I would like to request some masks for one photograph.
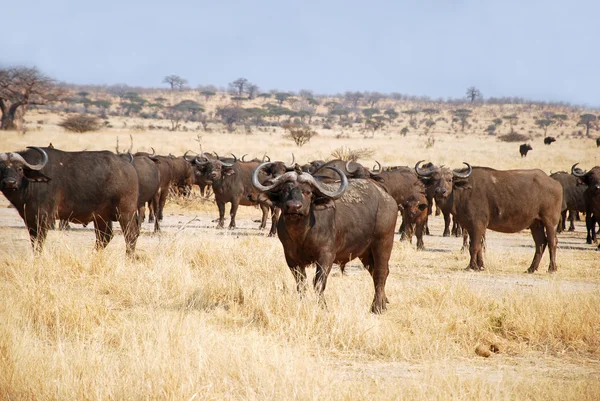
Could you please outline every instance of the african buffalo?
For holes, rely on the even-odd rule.
[[[595,223],[599,216],[600,218],[600,166],[596,166],[588,171],[581,171],[575,167],[579,164],[577,163],[572,166],[571,174],[578,178],[581,182],[587,186],[584,192],[584,196],[586,211],[586,225],[588,233],[587,238],[587,243],[590,244],[596,240]],[[600,244],[597,249],[600,250]]]
[[[452,171],[446,168],[439,168],[424,170],[420,168],[421,161],[415,165],[415,172],[425,180],[440,183],[439,177],[450,173],[453,177],[452,185],[447,188],[443,186],[445,196],[452,206],[452,211],[461,226],[468,232],[470,239],[470,261],[467,269],[480,270],[484,269],[482,249],[482,242],[486,229],[507,233],[514,233],[529,227],[535,243],[535,254],[528,273],[536,272],[546,246],[548,246],[550,255],[549,272],[556,271],[556,253],[557,243],[556,228],[559,222],[562,209],[562,188],[558,182],[552,179],[541,170],[512,170],[502,171],[484,167],[471,167],[467,162],[467,171]]]
[[[578,183],[578,178],[564,171],[560,172],[553,173],[549,176],[559,182],[563,189],[563,207],[561,221],[557,231],[560,233],[566,229],[567,211],[569,212],[568,218],[570,223],[568,231],[575,231],[574,221],[574,217],[577,212],[586,212],[584,191],[586,190],[586,186]]]
[[[597,147],[600,147],[600,138],[598,138],[597,137],[596,142]]]
[[[314,160],[302,166],[301,165],[301,170],[308,173],[312,174],[318,169],[326,163],[324,160]]]
[[[316,291],[322,299],[330,271],[333,263],[343,264],[358,257],[369,271],[373,278],[375,293],[371,309],[372,313],[380,313],[386,309],[385,285],[389,271],[388,263],[393,246],[395,225],[397,219],[398,209],[396,202],[380,185],[371,180],[359,179],[348,180],[345,174],[336,167],[329,167],[341,180],[341,184],[335,189],[336,184],[326,184],[309,173],[292,171],[275,178],[270,185],[264,185],[259,182],[260,171],[270,163],[263,163],[256,168],[252,175],[252,184],[263,193],[263,197],[282,209],[277,232],[284,249],[286,261],[296,281],[298,291],[302,293],[306,286],[306,266],[316,263],[316,271],[313,284]]]
[[[261,163],[255,162],[242,162],[237,160],[234,155],[234,160],[230,163],[221,158],[212,159],[203,154],[193,159],[197,169],[196,174],[202,171],[207,181],[212,184],[216,202],[219,210],[219,217],[217,228],[223,228],[224,224],[225,203],[231,203],[231,208],[230,213],[231,219],[229,227],[231,229],[236,227],[235,218],[239,205],[250,206],[259,205],[262,211],[262,217],[259,229],[265,228],[270,206],[263,202],[257,201],[258,193],[252,185],[251,179],[252,171]],[[274,214],[273,219],[273,227],[276,223]],[[271,232],[276,229],[272,227]]]
[[[530,144],[523,144],[519,146],[519,151],[521,155],[521,157],[526,157],[528,152],[528,151],[532,150],[532,148]]]
[[[153,148],[153,153],[151,154],[144,152],[138,152],[133,155],[136,156],[146,156],[155,163],[157,168],[158,168],[160,180],[157,205],[156,209],[149,204],[149,217],[148,221],[151,223],[155,221],[155,218],[162,222],[163,218],[163,212],[167,197],[171,186],[173,174],[172,159],[167,156],[157,156]]]
[[[553,137],[545,137],[544,139],[544,143],[545,145],[549,145],[557,140]]]
[[[155,162],[148,157],[143,155],[134,156],[130,153],[119,155],[124,159],[131,163],[134,167],[138,176],[138,186],[139,192],[138,203],[139,223],[140,227],[145,218],[145,208],[146,202],[151,210],[158,210],[158,204],[160,196],[160,172]],[[154,232],[159,232],[160,228],[158,219],[154,220]]]
[[[430,203],[425,192],[425,186],[419,179],[412,168],[404,166],[394,166],[385,169],[377,175],[379,182],[394,199],[398,206],[403,218],[400,230],[402,238],[412,240],[412,234],[415,233],[417,237],[417,249],[424,249],[423,236],[427,226],[428,214]],[[421,214],[425,212],[424,216]]]
[[[50,225],[56,218],[82,224],[94,221],[96,238],[96,248],[105,248],[113,236],[112,221],[119,221],[125,238],[127,255],[133,255],[139,233],[137,208],[138,204],[138,179],[135,169],[131,164],[109,151],[98,151],[66,152],[49,148],[29,147],[29,150],[13,153],[0,153],[0,190],[18,211],[28,229],[33,248],[37,252],[41,251]]]

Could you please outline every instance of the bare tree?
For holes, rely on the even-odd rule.
[[[238,78],[238,79],[230,83],[229,84],[230,88],[234,90],[237,94],[237,95],[241,97],[244,93],[245,92],[248,85],[250,85],[249,81],[245,78]]]
[[[172,91],[176,88],[180,90],[184,89],[183,88],[188,82],[187,80],[177,75],[171,75],[164,77],[164,78],[162,82],[170,85]]]
[[[482,98],[482,94],[479,89],[473,86],[472,86],[468,88],[467,87],[466,95],[467,99],[469,99],[471,103],[472,103]]]
[[[385,97],[384,95],[378,92],[371,92],[366,96],[366,100],[368,104],[369,104],[371,108],[375,108],[375,106],[379,101]]]
[[[259,92],[259,87],[256,85],[251,83],[247,85],[245,90],[246,90],[249,99],[253,99],[257,96]]]
[[[580,119],[577,125],[582,125],[586,127],[586,137],[587,135],[588,137],[590,128],[598,118],[595,115],[591,114],[584,114],[580,116]]]
[[[357,108],[358,104],[358,103],[364,96],[361,92],[355,91],[357,92],[353,92],[349,91],[344,94],[344,98],[349,102],[351,103],[353,108]]]
[[[62,89],[56,86],[55,80],[42,73],[35,67],[31,68],[22,66],[5,69],[0,69],[0,111],[2,115],[0,122],[0,129],[7,130],[23,130],[24,116],[28,108],[33,105],[43,105],[53,101],[60,100],[64,93]]]

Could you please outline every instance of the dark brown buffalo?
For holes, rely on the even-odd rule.
[[[556,253],[557,243],[556,228],[559,222],[562,209],[562,188],[558,182],[552,179],[541,170],[512,170],[502,171],[484,167],[471,167],[467,162],[467,171],[452,171],[446,168],[439,168],[424,170],[419,167],[420,161],[415,166],[416,173],[425,180],[440,184],[439,177],[449,172],[455,176],[449,190],[444,186],[444,195],[451,204],[453,213],[462,227],[468,232],[470,239],[470,262],[467,269],[480,270],[484,268],[482,249],[482,243],[486,229],[507,233],[514,233],[529,227],[535,242],[535,254],[528,273],[536,272],[546,246],[548,246],[550,255],[549,272],[556,271]]]
[[[386,310],[385,286],[389,270],[388,264],[393,246],[395,224],[397,219],[398,209],[396,202],[381,186],[371,180],[360,179],[348,180],[343,172],[334,167],[329,167],[341,180],[341,185],[326,185],[318,178],[304,172],[289,172],[273,180],[272,184],[265,186],[259,182],[260,171],[269,164],[263,162],[252,174],[252,183],[257,189],[264,192],[263,196],[283,211],[279,220],[277,234],[283,246],[286,261],[295,278],[298,291],[302,293],[306,286],[306,267],[316,263],[316,273],[314,279],[315,290],[322,297],[333,263],[343,264],[358,257],[371,274],[374,282],[375,294],[371,309],[375,314]]]
[[[560,223],[557,231],[560,233],[566,229],[567,212],[569,213],[568,218],[570,223],[568,231],[575,231],[574,220],[574,216],[579,212],[586,212],[584,191],[586,190],[586,185],[581,185],[577,177],[564,171],[551,174],[550,177],[554,179],[560,183],[563,189],[563,208],[561,216],[561,223]]]
[[[207,182],[211,183],[214,193],[219,212],[219,217],[217,228],[224,228],[225,203],[231,203],[230,215],[231,219],[229,227],[231,229],[236,227],[235,218],[239,205],[248,206],[253,206],[258,204],[262,211],[262,217],[259,229],[265,229],[270,206],[264,202],[257,201],[258,196],[258,192],[252,185],[251,179],[252,171],[261,163],[255,162],[243,162],[239,161],[234,157],[234,162],[227,162],[220,158],[212,159],[203,154],[195,158],[194,163],[203,173],[206,178]],[[275,214],[273,218],[275,221]]]
[[[545,145],[549,145],[557,140],[553,137],[547,137],[545,138],[544,139],[544,143]]]
[[[163,221],[163,211],[173,178],[172,171],[173,171],[172,164],[172,159],[167,156],[156,156],[154,149],[152,154],[145,152],[138,152],[133,156],[146,156],[155,163],[159,171],[160,187],[158,194],[158,200],[156,210],[150,203],[149,212],[149,217],[148,221],[151,223],[154,222],[156,217],[159,221]]]
[[[337,178],[334,172],[329,167],[335,167],[344,173],[347,178],[362,178],[364,179],[369,178],[377,180],[377,177],[381,171],[381,165],[377,162],[379,168],[376,170],[370,170],[357,162],[341,160],[338,159],[327,162],[320,167],[313,173],[314,176],[332,178]]]
[[[66,152],[49,148],[30,147],[29,150],[15,153],[0,153],[0,190],[19,212],[27,227],[34,250],[41,251],[49,228],[56,218],[82,224],[94,222],[97,248],[104,248],[113,237],[112,221],[119,221],[125,238],[127,255],[133,254],[139,233],[137,220],[138,190],[138,179],[135,169],[131,164],[109,151],[84,152]]]
[[[170,164],[172,171],[171,184],[176,193],[184,196],[188,196],[195,181],[193,168],[189,162],[183,157],[178,157],[168,156],[171,160]]]
[[[426,229],[429,206],[424,184],[418,178],[413,169],[405,166],[396,166],[387,168],[377,175],[379,181],[389,194],[393,197],[397,204],[402,215],[402,223],[400,229],[401,239],[407,239],[411,240],[414,232],[417,237],[417,249],[424,249],[423,235]],[[423,211],[425,211],[425,217],[421,216]]]
[[[312,174],[327,162],[323,161],[325,160],[314,160],[302,166],[301,165],[301,170],[308,173]]]
[[[596,221],[600,215],[600,166],[596,166],[588,171],[582,171],[576,168],[578,163],[572,166],[571,173],[580,180],[587,187],[584,192],[584,197],[586,212],[586,225],[588,233],[586,242],[590,244],[596,241],[596,236],[595,225]],[[600,244],[597,249],[600,250]]]
[[[124,159],[131,163],[134,167],[138,176],[138,186],[139,194],[138,203],[139,223],[140,227],[145,218],[145,207],[147,203],[150,210],[158,210],[158,206],[160,195],[160,173],[158,167],[155,162],[148,157],[143,155],[134,156],[129,153],[119,155]],[[158,219],[154,220],[154,232],[159,232],[160,228]]]
[[[532,150],[532,148],[530,144],[522,144],[521,146],[520,144],[519,150],[521,157],[526,157],[528,152],[528,151]]]
[[[600,147],[600,138],[598,138],[597,137],[596,142],[597,147]]]

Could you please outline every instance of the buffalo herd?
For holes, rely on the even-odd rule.
[[[349,261],[358,258],[372,276],[375,292],[371,309],[375,314],[385,310],[387,301],[385,290],[398,213],[402,216],[399,232],[406,240],[417,236],[417,249],[424,249],[424,236],[428,231],[427,223],[434,204],[444,215],[444,236],[463,236],[463,247],[470,249],[470,259],[467,270],[484,270],[483,249],[486,229],[510,234],[529,228],[535,244],[535,251],[528,273],[537,271],[545,248],[549,250],[549,272],[556,271],[557,232],[565,230],[568,217],[570,231],[574,230],[573,219],[580,213],[585,213],[588,244],[596,240],[596,216],[600,216],[600,165],[585,171],[573,165],[570,173],[559,172],[549,175],[539,169],[499,170],[464,163],[465,167],[454,169],[420,161],[414,167],[396,166],[383,168],[379,163],[370,169],[354,161],[314,160],[303,165],[297,164],[293,154],[291,162],[271,161],[266,155],[260,159],[248,160],[203,153],[197,155],[163,156],[145,152],[117,154],[107,151],[66,152],[52,147],[30,147],[24,151],[0,153],[0,190],[16,209],[26,225],[34,251],[40,252],[48,232],[59,219],[62,227],[70,222],[85,225],[93,221],[97,248],[105,248],[113,236],[113,222],[119,222],[125,239],[127,256],[134,255],[137,238],[148,207],[148,221],[154,223],[154,231],[158,233],[168,192],[188,196],[193,185],[198,185],[203,196],[213,191],[218,210],[217,228],[224,228],[226,203],[231,204],[229,229],[236,228],[236,213],[240,205],[261,207],[262,215],[259,229],[265,229],[270,214],[272,220],[269,236],[277,235],[283,246],[285,259],[296,281],[298,292],[306,288],[306,266],[316,265],[313,287],[321,297],[333,264],[338,264],[342,270]],[[524,156],[531,147],[523,145],[520,153]]]

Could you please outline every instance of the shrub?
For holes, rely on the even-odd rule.
[[[313,129],[307,126],[303,126],[294,124],[285,124],[281,126],[289,133],[284,136],[291,139],[300,147],[309,142],[311,138],[317,134]]]
[[[529,140],[529,137],[525,135],[514,132],[511,132],[511,133],[499,136],[498,138],[500,141],[507,142],[523,142]]]
[[[371,148],[361,148],[353,150],[347,147],[339,147],[341,148],[334,149],[331,154],[333,158],[342,160],[347,161],[352,161],[356,162],[358,159],[365,158],[369,158],[375,154],[375,150]]]
[[[66,130],[72,132],[81,133],[100,130],[101,124],[98,117],[82,114],[65,118],[57,125],[62,127]]]

